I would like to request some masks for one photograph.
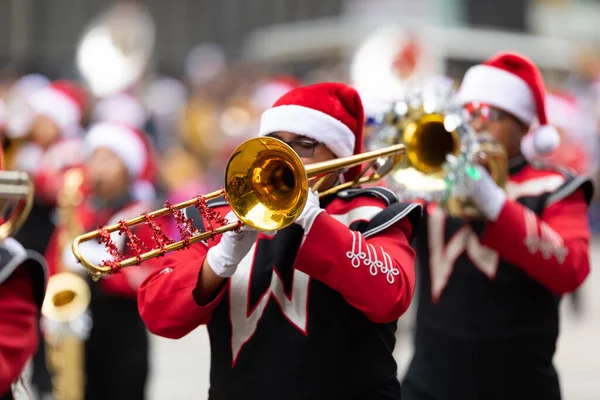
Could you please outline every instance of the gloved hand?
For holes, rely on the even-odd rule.
[[[506,193],[497,185],[487,170],[482,166],[478,164],[474,165],[468,162],[460,162],[456,158],[448,157],[448,165],[451,172],[447,176],[447,182],[451,190],[456,190],[468,196],[482,212],[487,219],[493,222],[497,220],[500,213],[507,199]]]
[[[208,263],[217,276],[225,278],[232,276],[235,272],[238,265],[250,250],[257,239],[258,235],[258,231],[245,225],[243,225],[238,232],[234,231],[228,231],[223,234],[219,243],[210,249],[207,254],[207,259]],[[227,221],[230,223],[238,221],[237,217],[231,210],[226,216]]]
[[[94,241],[86,241],[88,242],[81,243],[79,247],[81,254],[89,261],[100,266],[104,261],[113,259],[108,248],[105,244]],[[72,246],[70,242],[63,247],[61,257],[62,266],[67,270],[83,277],[87,275],[88,273],[87,269],[77,261],[72,251]],[[126,248],[126,235],[121,235],[117,232],[113,232],[110,236],[113,243],[122,251]]]
[[[304,229],[305,235],[309,232],[312,225],[319,214],[325,210],[320,207],[319,197],[318,192],[310,189],[309,188],[307,201],[303,210],[300,216],[296,219],[295,223],[299,225]]]

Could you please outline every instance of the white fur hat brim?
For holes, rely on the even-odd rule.
[[[76,102],[59,91],[50,87],[46,87],[33,94],[30,100],[30,104],[33,110],[36,115],[43,115],[49,118],[58,126],[63,136],[71,136],[79,132],[81,116],[81,112]]]
[[[146,164],[148,158],[146,147],[141,138],[133,131],[127,127],[111,123],[99,123],[91,127],[85,138],[84,149],[86,157],[90,157],[97,148],[106,148],[118,156],[125,165],[131,178],[136,179],[140,177]]]
[[[311,108],[295,105],[282,105],[267,110],[262,114],[259,131],[259,136],[265,136],[277,132],[288,132],[307,137],[322,143],[338,157],[347,157],[354,154],[355,142],[355,136],[351,129],[343,123],[327,114]]]
[[[481,102],[501,109],[513,115],[528,126],[535,120],[537,115],[535,99],[527,83],[515,75],[501,69],[492,66],[484,65],[477,65],[470,68],[466,73],[457,94],[458,101],[463,105],[474,102]]]

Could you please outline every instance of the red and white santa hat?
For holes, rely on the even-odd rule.
[[[272,107],[262,114],[259,131],[259,136],[263,136],[280,131],[285,131],[310,138],[324,144],[338,157],[343,158],[362,152],[364,112],[360,96],[356,90],[342,83],[320,83],[294,89],[286,93],[275,102]],[[353,167],[343,175],[347,181],[356,177],[360,171],[360,167]]]
[[[148,151],[148,146],[147,141],[141,132],[122,124],[110,122],[101,122],[91,126],[84,140],[84,151],[86,157],[90,157],[97,148],[105,148],[111,151],[119,157],[125,165],[132,180],[143,178],[148,171],[150,155]]]
[[[35,114],[47,116],[57,125],[64,137],[72,137],[79,133],[83,114],[87,105],[87,95],[81,87],[69,81],[59,80],[41,89],[33,94],[30,100],[30,104]]]
[[[517,53],[503,52],[494,56],[482,64],[471,67],[465,75],[457,95],[458,100],[463,104],[467,104],[475,102],[483,103],[504,110],[512,115],[529,127],[537,120],[540,124],[535,130],[531,142],[532,150],[539,155],[548,154],[557,148],[560,142],[560,137],[558,133],[548,122],[546,110],[546,90],[542,76],[536,65],[526,57]]]

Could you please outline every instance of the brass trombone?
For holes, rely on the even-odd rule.
[[[356,179],[320,192],[320,197],[359,185],[377,181],[394,169],[401,161],[406,154],[406,147],[402,144],[395,145],[361,154],[304,166],[294,150],[280,140],[268,137],[250,138],[235,149],[226,166],[224,188],[206,195],[157,210],[135,218],[78,236],[72,243],[72,249],[75,256],[94,279],[114,272],[114,267],[107,265],[96,265],[85,258],[79,248],[82,243],[100,238],[105,234],[120,231],[124,228],[167,215],[177,210],[198,205],[202,198],[206,201],[224,196],[241,223],[262,231],[273,231],[282,229],[293,223],[302,211],[307,200],[310,180],[312,189],[318,188],[331,173],[368,163]],[[175,242],[119,261],[117,269],[137,265],[141,262],[186,247],[191,244],[208,239],[216,235],[239,228],[239,222],[226,224],[211,231],[196,234],[188,239]]]

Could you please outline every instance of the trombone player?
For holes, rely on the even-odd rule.
[[[396,363],[392,355],[395,342],[395,323],[411,303],[415,281],[414,252],[409,244],[421,215],[420,205],[400,203],[390,191],[380,188],[349,190],[321,197],[309,188],[309,199],[295,223],[277,232],[260,233],[247,227],[225,233],[208,242],[195,244],[185,251],[164,256],[162,268],[146,279],[139,290],[139,311],[149,330],[162,337],[181,338],[200,325],[207,325],[211,343],[211,376],[210,399],[401,399]],[[359,154],[362,146],[363,110],[360,98],[354,89],[340,83],[322,83],[291,90],[280,98],[261,118],[260,135],[274,137],[287,143],[306,164]],[[319,188],[327,189],[339,181],[351,181],[360,170],[353,168],[328,178]],[[225,202],[209,204],[230,221],[235,218]],[[199,225],[210,222],[196,218]]]
[[[428,203],[417,245],[421,272],[414,355],[403,384],[404,399],[413,400],[537,399],[556,400],[561,398],[558,376],[552,362],[559,332],[559,304],[561,296],[578,288],[589,274],[589,230],[586,211],[593,192],[593,183],[589,178],[575,176],[565,171],[528,163],[520,151],[528,147],[540,154],[551,151],[558,145],[557,133],[547,123],[544,103],[546,95],[541,73],[531,61],[519,54],[501,53],[467,71],[457,95],[469,115],[472,127],[478,132],[487,131],[504,149],[509,160],[509,180],[505,190],[501,189],[482,165],[463,168],[454,162],[456,182],[462,181],[463,189],[486,218],[482,220],[467,220],[448,216],[441,207]],[[536,118],[540,126],[532,125]]]

